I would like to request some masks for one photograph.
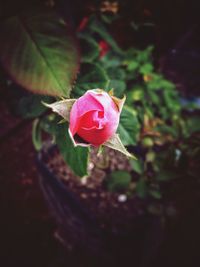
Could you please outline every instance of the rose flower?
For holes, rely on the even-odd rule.
[[[121,111],[119,103],[117,101],[118,99],[112,96],[106,92],[100,89],[93,90],[88,90],[85,94],[75,101],[72,107],[70,114],[70,121],[69,132],[71,136],[75,141],[78,140],[83,143],[90,144],[94,146],[98,146],[106,142],[116,131],[119,123],[120,113]]]

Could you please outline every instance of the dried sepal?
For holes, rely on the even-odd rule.
[[[114,134],[108,141],[104,143],[104,146],[106,146],[113,149],[118,151],[122,153],[128,157],[133,159],[137,159],[133,154],[129,153],[127,149],[124,146],[118,134]]]
[[[66,121],[69,121],[70,117],[70,112],[73,105],[76,100],[77,99],[67,99],[59,101],[58,101],[51,104],[50,104],[43,102],[43,104],[47,107],[52,109],[52,111],[58,114],[63,117]]]
[[[119,110],[119,112],[121,112],[123,107],[126,100],[126,96],[124,95],[125,96],[121,99],[114,96],[111,96],[112,99],[118,108]]]

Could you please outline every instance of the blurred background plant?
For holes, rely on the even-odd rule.
[[[143,42],[134,46],[127,39],[126,32],[117,33],[117,27],[123,18],[124,7],[122,1],[98,1],[94,3],[88,2],[86,15],[73,20],[69,9],[60,8],[66,5],[70,6],[68,1],[45,1],[39,4],[35,0],[31,7],[19,2],[7,15],[6,4],[3,4],[0,31],[1,35],[0,50],[0,57],[3,68],[1,72],[6,71],[7,76],[1,75],[1,83],[7,83],[13,90],[12,107],[17,114],[27,119],[34,119],[33,124],[32,140],[36,150],[41,150],[43,141],[46,137],[43,132],[50,134],[53,140],[58,146],[66,162],[79,177],[87,174],[88,148],[78,148],[74,149],[66,130],[67,124],[58,124],[60,118],[49,112],[42,102],[50,103],[63,97],[77,98],[84,94],[88,89],[101,88],[108,91],[113,89],[116,96],[121,97],[125,94],[127,98],[126,104],[122,112],[118,132],[123,142],[129,150],[137,155],[138,161],[131,161],[132,170],[131,175],[125,171],[121,172],[114,172],[107,180],[107,190],[123,190],[128,196],[135,194],[142,198],[152,198],[156,200],[161,200],[168,182],[187,176],[192,179],[198,179],[198,159],[200,155],[200,148],[199,134],[200,130],[199,117],[199,103],[189,101],[178,91],[175,84],[166,78],[159,69],[158,57],[154,52],[153,42],[154,38],[148,38],[150,43]],[[151,10],[145,9],[142,16],[135,16],[135,20],[127,18],[126,25],[133,35],[138,34],[144,29],[154,37],[155,24],[151,17]],[[36,95],[23,90],[28,89]],[[140,5],[135,5],[140,9]]]

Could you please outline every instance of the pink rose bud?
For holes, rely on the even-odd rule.
[[[120,115],[121,109],[117,102],[118,99],[111,96],[106,92],[100,89],[96,89],[92,90],[88,90],[83,96],[76,100],[72,107],[70,114],[70,122],[69,131],[71,136],[75,141],[81,138],[84,141],[81,143],[87,143],[96,146],[98,146],[104,143],[116,132],[119,122]]]

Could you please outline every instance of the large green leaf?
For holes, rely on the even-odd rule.
[[[67,124],[61,124],[57,125],[56,136],[56,142],[63,157],[67,164],[68,164],[75,174],[81,177],[87,175],[87,169],[88,161],[89,149],[85,147],[74,147],[74,146],[68,133],[68,129]]]
[[[52,135],[55,139],[55,141],[62,155],[64,160],[72,170],[75,174],[81,177],[87,175],[87,170],[89,154],[89,148],[85,147],[79,147],[81,146],[74,147],[74,144],[73,144],[68,132],[68,125],[67,121],[66,123],[59,124],[60,118],[61,117],[55,114],[52,114],[42,118],[40,125],[41,128],[46,132]]]
[[[75,78],[78,67],[79,55],[76,43],[73,37],[69,33],[66,23],[53,11],[49,12],[49,11],[42,14],[21,16],[15,16],[8,19],[1,24],[0,29],[1,40],[0,45],[0,59],[3,65],[14,80],[23,87],[36,93],[59,96],[69,96],[73,79]]]
[[[137,142],[137,140],[139,132],[140,126],[139,128],[139,123],[138,121],[136,112],[132,109],[127,107],[128,106],[124,106],[124,107],[122,110],[120,118],[120,121],[117,132],[119,133],[122,142],[125,146],[128,145],[135,145]]]

